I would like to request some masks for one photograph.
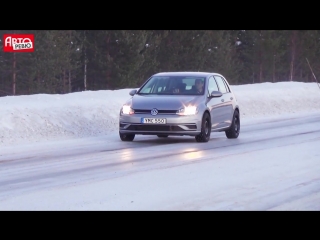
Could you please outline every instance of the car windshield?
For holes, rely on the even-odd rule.
[[[167,77],[159,76],[154,77],[150,78],[148,82],[138,91],[138,94],[149,95],[153,94],[160,95],[202,95],[204,92],[204,87],[205,77],[188,77],[166,76]]]

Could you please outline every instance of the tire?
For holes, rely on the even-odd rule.
[[[238,138],[240,131],[240,119],[239,112],[237,111],[235,111],[233,116],[232,123],[229,129],[226,131],[225,132],[227,138],[232,139]]]
[[[156,135],[160,138],[164,138],[168,137],[168,135]]]
[[[206,112],[203,116],[202,120],[201,129],[201,133],[199,135],[195,136],[195,140],[198,142],[208,142],[210,140],[211,130],[211,120],[210,115]]]
[[[119,132],[120,139],[123,141],[133,141],[134,137],[135,139],[135,134],[123,134]]]

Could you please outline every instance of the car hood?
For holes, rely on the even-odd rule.
[[[131,100],[131,107],[134,109],[140,109],[149,110],[155,108],[159,110],[178,110],[183,107],[185,106],[197,104],[197,103],[202,96],[188,96],[178,95],[180,96],[175,95],[169,96],[171,95],[134,95]]]

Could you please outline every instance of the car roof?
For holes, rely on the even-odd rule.
[[[182,76],[182,77],[186,76],[191,77],[189,76],[200,77],[205,77],[210,76],[214,74],[220,75],[219,73],[209,72],[159,72],[161,73],[157,73],[152,76]]]

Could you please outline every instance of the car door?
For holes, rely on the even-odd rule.
[[[208,98],[207,107],[210,109],[211,121],[212,130],[218,129],[223,127],[226,116],[224,116],[226,111],[225,109],[224,111],[225,105],[226,104],[222,101],[222,97],[216,97],[214,98],[210,97]],[[216,81],[212,75],[208,80],[208,86],[207,88],[208,92],[208,96],[213,91],[219,91],[218,85],[217,85]]]
[[[223,118],[223,122],[221,125],[221,127],[227,127],[231,125],[231,123],[233,115],[233,106],[232,102],[233,98],[232,93],[231,93],[229,88],[225,82],[224,78],[222,76],[216,75],[214,77],[217,83],[219,90],[223,95],[222,96],[221,101],[223,104],[223,114],[222,112]]]

